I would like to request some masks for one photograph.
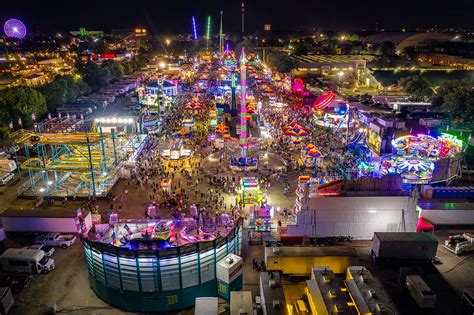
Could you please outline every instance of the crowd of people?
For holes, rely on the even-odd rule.
[[[209,112],[216,109],[216,101],[229,100],[229,91],[219,95],[208,91],[219,91],[218,64],[201,64],[196,70],[196,74],[207,70],[209,80],[196,91],[197,78],[188,77],[173,105],[165,109],[162,113],[164,127],[159,135],[149,134],[144,148],[137,159],[135,169],[131,171],[128,187],[123,194],[112,198],[109,205],[110,211],[123,210],[123,199],[127,198],[128,190],[134,188],[143,190],[149,204],[144,214],[146,219],[171,217],[177,219],[191,216],[198,222],[212,223],[222,214],[235,219],[240,213],[245,217],[243,198],[239,194],[241,177],[249,174],[235,174],[230,171],[229,166],[232,156],[236,156],[239,146],[239,142],[226,142],[223,149],[216,146],[209,136],[213,134]],[[348,150],[343,139],[334,133],[316,124],[310,106],[302,106],[302,97],[293,93],[282,81],[275,81],[262,71],[262,76],[250,75],[247,93],[254,101],[259,103],[258,126],[267,128],[270,137],[260,137],[251,144],[259,151],[271,152],[283,160],[286,168],[277,170],[267,167],[252,171],[251,175],[257,178],[263,195],[267,196],[274,183],[278,183],[282,188],[281,194],[286,198],[295,192],[297,175],[308,172],[305,166],[297,163],[301,155],[301,148],[308,143],[313,143],[322,153],[324,162],[317,165],[311,170],[313,176],[324,182],[336,179],[348,179],[356,177],[359,171],[356,166],[362,157]],[[180,141],[192,151],[191,156],[176,160],[167,160],[160,154],[163,147],[174,141]],[[307,129],[309,134],[304,137],[293,137],[283,133],[283,127],[293,120]],[[205,169],[204,160],[211,154],[218,154],[217,167]],[[281,219],[289,219],[295,211],[289,207],[284,207],[284,214],[277,218],[281,228]],[[203,108],[189,109],[184,106],[192,101],[203,104]],[[186,128],[190,135],[180,137],[177,132]],[[184,127],[183,119],[193,121],[193,125]],[[228,122],[228,117],[224,115],[219,118],[224,123]],[[274,208],[279,208],[279,204],[274,204]]]

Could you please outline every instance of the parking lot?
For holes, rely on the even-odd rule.
[[[73,246],[65,250],[58,247],[52,258],[55,260],[56,269],[48,274],[35,275],[31,285],[14,296],[16,302],[11,314],[42,315],[49,305],[57,304],[58,310],[68,312],[72,314],[131,314],[109,306],[97,297],[89,286],[88,275],[84,259],[83,251],[79,239]],[[472,286],[472,275],[474,271],[474,253],[459,257],[449,252],[440,244],[438,248],[438,257],[440,264],[435,265],[431,264],[412,266],[415,271],[420,273],[427,283],[437,295],[437,308],[426,312],[420,312],[414,301],[399,282],[399,266],[389,265],[374,265],[370,259],[370,242],[364,242],[344,245],[349,246],[355,246],[360,257],[359,263],[367,267],[374,275],[380,279],[402,314],[463,314],[460,305],[460,298],[463,288]],[[259,295],[258,273],[252,269],[252,259],[263,259],[263,251],[261,246],[249,246],[246,240],[248,234],[244,230],[243,256],[245,257],[244,264],[244,290],[252,291],[253,296]],[[438,231],[437,236],[440,241],[458,231]],[[21,243],[14,243],[7,240],[5,245],[17,247],[27,245],[28,237]],[[180,314],[193,314],[193,310],[186,310]],[[227,305],[224,300],[219,300],[223,308]]]

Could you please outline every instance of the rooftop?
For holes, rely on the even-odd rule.
[[[277,315],[282,314],[286,314],[285,299],[283,288],[281,284],[281,280],[279,272],[268,273],[270,272],[260,272],[260,293],[262,301],[262,307],[266,307],[267,314],[273,314]],[[280,304],[280,308],[275,308],[272,302],[278,300]],[[273,280],[274,285],[270,286],[270,280]]]
[[[296,60],[300,62],[307,63],[317,63],[321,64],[334,63],[350,63],[358,61],[364,60],[368,62],[372,61],[378,58],[377,56],[369,55],[324,55],[309,54],[305,55],[292,55],[291,57]]]
[[[26,209],[22,210],[9,208],[0,214],[0,217],[35,217],[42,218],[40,217],[47,218],[73,218],[77,215],[77,211],[74,209],[57,209],[53,210],[43,209],[36,209],[32,210]]]
[[[283,247],[265,247],[265,257],[286,256],[342,256],[358,256],[357,251],[352,247],[321,247],[317,246],[313,247],[299,247],[295,246],[287,247],[281,246]],[[278,248],[279,252],[275,252],[273,248]]]

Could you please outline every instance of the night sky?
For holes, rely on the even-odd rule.
[[[118,0],[114,1],[96,0],[69,1],[27,0],[19,1],[3,0],[0,4],[0,20],[2,24],[6,19],[13,17],[23,20],[31,31],[47,32],[77,30],[80,26],[92,30],[108,30],[120,28],[147,27],[152,33],[181,32],[191,32],[191,16],[195,14],[198,25],[198,32],[204,33],[206,15],[213,15],[213,33],[217,32],[219,11],[224,10],[224,31],[238,32],[240,28],[240,0],[193,0],[180,0],[130,1]],[[263,0],[246,0],[246,29],[251,32],[263,28],[263,24],[270,23],[273,30],[299,30],[308,28],[342,30],[358,30],[363,29],[374,30],[376,21],[379,21],[379,27],[388,30],[412,29],[419,27],[443,26],[473,28],[474,0],[429,1],[423,0],[345,0],[341,1],[333,0],[322,1],[300,0],[275,1]]]

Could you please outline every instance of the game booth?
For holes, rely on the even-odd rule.
[[[192,150],[185,147],[183,139],[177,140],[171,140],[167,147],[163,148],[160,153],[162,159],[167,165],[172,167],[175,166],[183,166],[187,165],[189,159],[192,153]],[[186,136],[187,133],[184,131]]]
[[[307,145],[301,150],[301,158],[303,161],[305,166],[309,168],[312,168],[316,166],[322,167],[324,159],[322,154],[320,150],[316,148],[317,147],[313,144],[311,143]]]
[[[239,201],[242,201],[244,205],[256,205],[254,204],[261,205],[262,198],[257,177],[242,177],[240,181],[240,190],[238,196]]]
[[[282,127],[283,134],[292,138],[293,143],[299,143],[301,142],[303,137],[307,137],[309,134],[307,128],[299,124],[295,121],[293,120],[287,125]]]
[[[303,175],[298,177],[298,184],[296,190],[296,196],[295,209],[296,213],[302,212],[301,211],[302,203],[303,197],[304,199],[305,190],[309,187],[310,183],[311,177],[306,175]]]
[[[250,207],[250,228],[254,228],[258,232],[269,232],[271,229],[272,221],[274,213],[274,208],[270,205],[265,205],[261,206],[254,206]]]

